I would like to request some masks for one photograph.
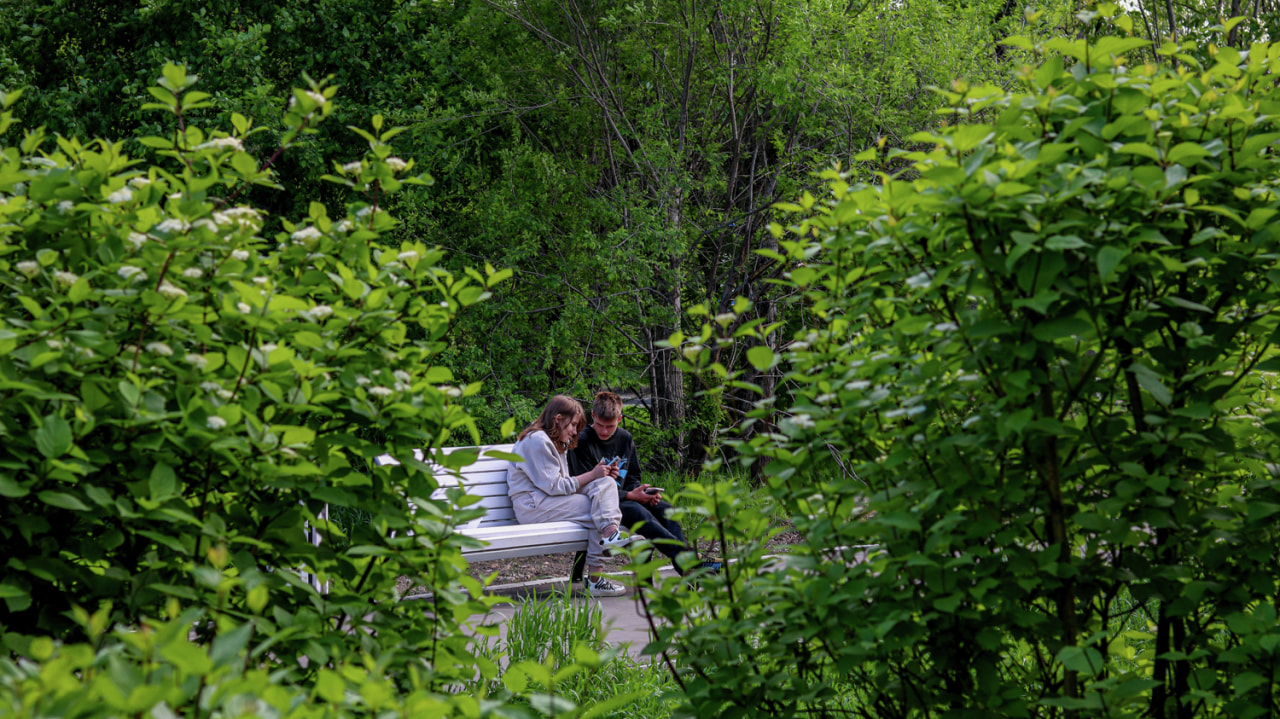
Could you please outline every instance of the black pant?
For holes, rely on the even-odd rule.
[[[670,559],[676,568],[681,569],[675,561],[679,552],[692,551],[687,545],[680,523],[666,517],[667,513],[673,506],[665,501],[659,501],[655,506],[650,507],[628,499],[619,503],[623,526],[632,529],[644,537],[652,541],[655,547]]]

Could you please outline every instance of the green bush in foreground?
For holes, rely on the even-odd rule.
[[[120,143],[47,137],[37,128],[0,148],[0,386],[4,519],[0,533],[6,564],[0,584],[0,640],[11,657],[0,674],[0,713],[63,715],[141,713],[162,702],[177,714],[238,713],[236,696],[306,715],[310,702],[347,701],[358,714],[421,701],[473,716],[502,705],[444,693],[448,687],[497,672],[461,630],[468,616],[485,608],[478,583],[468,577],[452,527],[472,513],[430,496],[436,485],[411,458],[398,468],[370,468],[372,456],[477,441],[472,421],[457,402],[477,388],[452,386],[449,371],[434,364],[457,310],[481,300],[504,273],[453,275],[439,268],[440,252],[419,242],[389,242],[395,223],[379,202],[408,183],[425,184],[386,144],[394,135],[375,116],[365,157],[338,158],[331,180],[349,188],[353,200],[334,216],[317,204],[303,220],[273,219],[236,201],[249,185],[273,185],[273,172],[241,149],[255,128],[248,119],[232,114],[229,132],[201,129],[191,118],[208,100],[181,67],[167,66],[152,94],[174,127],[166,136],[140,138],[162,158],[155,166],[122,155]],[[306,137],[332,110],[332,88],[316,83],[296,93],[284,120],[285,149]],[[345,536],[319,512],[326,504],[370,517]],[[432,602],[397,603],[396,579],[405,575],[434,592]],[[14,93],[5,96],[0,137],[10,139]],[[316,547],[303,534],[307,524],[324,538]],[[328,587],[323,594],[303,579],[306,572]],[[471,460],[463,453],[439,460],[454,465]]]
[[[1277,619],[1280,425],[1272,411],[1280,322],[1280,161],[1275,154],[1280,135],[1280,44],[1255,44],[1246,52],[1185,42],[1156,48],[1168,64],[1129,66],[1125,55],[1148,43],[1128,36],[1061,40],[1025,47],[1044,61],[1019,75],[1020,91],[958,85],[946,94],[955,125],[915,138],[926,149],[906,155],[910,170],[872,185],[851,185],[832,172],[827,196],[792,207],[797,222],[778,238],[787,287],[802,292],[811,322],[781,357],[755,346],[749,357],[761,369],[783,361],[796,398],[776,425],[735,447],[750,461],[764,462],[769,492],[791,515],[805,540],[783,570],[767,571],[758,551],[743,558],[700,616],[689,596],[660,597],[651,606],[674,620],[655,649],[678,647],[687,698],[700,716],[1051,716],[1256,717],[1280,713],[1280,623]],[[733,537],[749,527],[739,499],[719,487],[700,502],[713,530]],[[698,338],[673,338],[700,371],[725,375],[710,359],[734,319],[717,317]],[[767,423],[773,398],[764,398],[752,417]],[[1104,5],[1081,19],[1099,22],[1117,8]]]

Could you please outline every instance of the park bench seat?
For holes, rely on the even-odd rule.
[[[480,449],[480,457],[476,462],[459,470],[449,470],[438,466],[435,475],[439,487],[431,497],[442,500],[448,487],[464,486],[468,494],[482,498],[470,508],[484,508],[485,514],[458,527],[459,533],[486,543],[483,547],[464,550],[463,556],[469,562],[475,562],[571,552],[577,553],[573,564],[572,581],[581,580],[588,543],[588,531],[576,523],[559,521],[533,524],[520,524],[515,517],[507,485],[507,460],[486,456],[489,450],[511,453],[514,444],[501,444],[476,447],[452,447],[441,450],[446,454],[466,449]],[[380,455],[373,461],[380,466],[399,464],[391,455]],[[414,450],[418,461],[425,461],[425,452]]]

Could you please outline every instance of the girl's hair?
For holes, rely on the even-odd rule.
[[[617,394],[607,391],[603,391],[596,394],[591,412],[594,417],[607,421],[611,421],[620,419],[622,415],[622,403],[621,399]]]
[[[520,440],[531,434],[540,430],[546,432],[548,436],[558,448],[562,446],[567,450],[577,447],[577,432],[572,432],[570,437],[564,438],[558,436],[558,430],[556,424],[556,418],[562,415],[571,417],[580,425],[585,424],[585,413],[580,402],[566,395],[555,395],[545,406],[537,419],[520,432],[517,439]]]

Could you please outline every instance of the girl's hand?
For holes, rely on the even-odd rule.
[[[589,479],[592,481],[606,476],[610,476],[609,467],[603,459],[589,472]]]

